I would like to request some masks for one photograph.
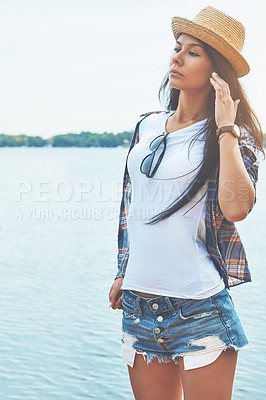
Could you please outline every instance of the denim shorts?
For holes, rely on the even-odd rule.
[[[141,296],[130,290],[123,290],[122,304],[123,308],[122,319],[122,333],[121,346],[123,358],[128,365],[133,367],[136,353],[143,354],[144,360],[146,356],[148,364],[155,356],[159,362],[169,362],[173,360],[177,365],[179,357],[183,357],[184,369],[192,369],[207,365],[215,361],[224,349],[232,348],[238,351],[244,348],[253,347],[247,339],[228,290],[225,288],[216,294],[207,298],[198,300],[163,296],[149,298]]]

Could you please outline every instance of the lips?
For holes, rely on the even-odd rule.
[[[178,74],[180,76],[184,76],[182,74],[175,69],[172,69],[171,68],[170,73]]]

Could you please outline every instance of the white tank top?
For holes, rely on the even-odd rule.
[[[198,172],[199,168],[192,172],[202,162],[204,143],[204,131],[191,147],[188,155],[188,147],[192,137],[204,126],[206,119],[198,122],[190,126],[168,134],[166,138],[166,150],[160,165],[152,178],[148,178],[140,172],[140,164],[144,157],[150,153],[149,144],[155,137],[165,132],[166,120],[172,112],[168,113],[151,114],[141,122],[139,132],[139,141],[129,153],[127,164],[132,186],[131,202],[128,216],[129,258],[123,282],[122,289],[135,290],[153,294],[174,297],[198,299],[206,298],[219,292],[224,288],[224,283],[215,266],[206,248],[205,216],[206,210],[206,196],[197,204],[196,203],[207,190],[207,182],[196,197],[170,217],[151,225],[144,225],[148,220],[162,211],[168,206],[181,194]],[[197,205],[190,210],[193,204]]]

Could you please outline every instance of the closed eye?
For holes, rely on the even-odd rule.
[[[194,57],[199,56],[197,53],[190,51],[189,54]],[[174,49],[177,54],[180,50],[181,49],[175,48]]]

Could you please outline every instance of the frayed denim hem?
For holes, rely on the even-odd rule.
[[[184,355],[183,353],[181,354],[175,354],[170,357],[172,358],[166,357],[165,357],[162,355],[155,354],[151,352],[140,351],[135,349],[136,353],[138,354],[142,354],[142,355],[144,359],[147,363],[147,366],[153,359],[157,358],[158,362],[161,363],[168,363],[172,361],[174,361],[175,364],[178,365],[178,359]],[[145,359],[146,356],[146,361]]]
[[[123,331],[124,336],[122,340],[121,339],[122,345],[121,346],[123,359],[128,365],[132,367],[134,366],[135,356],[137,354],[141,354],[144,360],[148,365],[152,360],[157,359],[159,363],[168,363],[173,361],[175,365],[179,365],[179,357],[184,357],[184,369],[190,369],[197,368],[203,366],[208,365],[215,361],[220,355],[224,351],[231,348],[238,352],[241,350],[256,347],[252,344],[248,343],[241,347],[238,347],[232,343],[226,344],[221,341],[218,343],[216,348],[209,352],[204,352],[205,349],[201,350],[194,350],[185,352],[170,354],[159,353],[155,353],[151,351],[146,351],[140,350],[135,347],[138,341],[135,337]],[[203,338],[197,339],[191,342],[206,340],[207,337]],[[209,335],[207,339],[211,339]]]
[[[179,365],[178,361],[179,357],[183,357],[186,356],[186,353],[174,354],[170,358],[159,354],[160,355],[150,352],[140,351],[136,349],[133,350],[135,350],[137,354],[142,354],[142,355],[144,359],[147,363],[147,365],[153,360],[157,358],[158,362],[161,363],[168,363],[172,361],[174,361],[175,365]],[[232,344],[228,345],[225,345],[223,351],[225,351],[232,348],[233,349],[237,352],[256,347],[251,343],[249,343],[241,347],[238,347]],[[194,352],[197,353],[197,351]]]

